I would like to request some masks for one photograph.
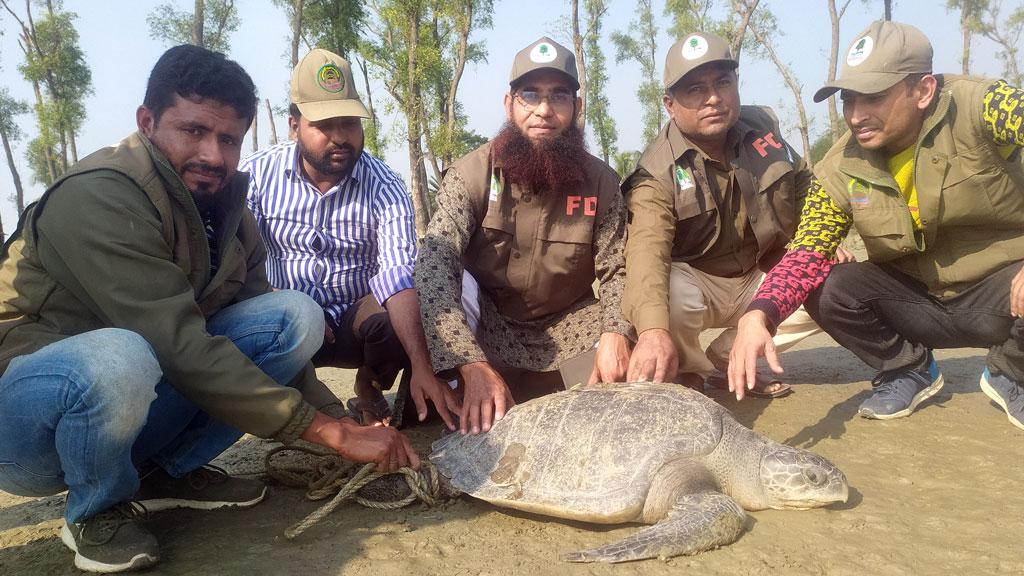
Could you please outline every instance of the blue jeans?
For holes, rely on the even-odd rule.
[[[212,460],[241,436],[241,432],[214,419],[179,394],[162,376],[161,368],[149,344],[138,334],[124,329],[104,328],[70,337],[13,360],[0,378],[0,490],[27,496],[44,496],[68,490],[65,518],[69,522],[77,522],[133,497],[139,486],[138,464],[151,460],[177,478]],[[286,386],[308,362],[321,344],[324,330],[322,309],[311,299],[295,291],[279,291],[253,298],[221,310],[207,321],[208,333],[227,337],[274,381]]]

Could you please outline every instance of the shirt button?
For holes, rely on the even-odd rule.
[[[526,203],[530,203],[532,199],[532,197],[530,196],[526,196],[522,199]]]
[[[939,159],[938,157],[933,157],[930,161],[934,164],[938,164],[940,160]]]
[[[514,259],[518,259],[521,257],[521,253],[519,251],[515,251],[511,254]]]

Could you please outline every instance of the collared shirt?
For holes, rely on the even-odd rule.
[[[250,173],[248,205],[255,216],[267,248],[267,275],[272,286],[302,291],[319,303],[336,323],[348,307],[371,291],[381,305],[396,292],[413,287],[412,271],[416,253],[413,208],[401,178],[385,164],[365,151],[359,157],[351,174],[325,193],[321,193],[302,173],[296,143],[288,142],[257,152],[243,161],[239,169]]]

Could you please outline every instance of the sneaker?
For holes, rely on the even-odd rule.
[[[934,395],[942,388],[944,381],[933,356],[929,352],[929,363],[926,371],[920,372],[908,370],[891,372],[887,374],[881,374],[873,380],[874,393],[860,405],[858,413],[865,418],[886,420],[909,416],[920,403]]]
[[[981,389],[988,397],[1002,407],[1011,423],[1020,429],[1024,429],[1024,391],[1020,385],[1003,374],[992,374],[987,367],[983,372],[980,382]]]
[[[146,508],[134,501],[116,505],[83,521],[64,525],[60,532],[61,541],[76,553],[74,565],[82,571],[110,573],[141,569],[156,564],[158,560],[158,545],[155,537],[139,523],[146,518]]]
[[[266,494],[266,487],[263,482],[253,479],[232,477],[222,469],[214,466],[206,465],[180,478],[174,478],[158,467],[141,478],[140,487],[134,498],[151,512],[179,508],[210,510],[225,507],[250,507],[260,502]]]

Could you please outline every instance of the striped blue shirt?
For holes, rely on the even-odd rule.
[[[303,176],[296,144],[288,142],[258,152],[242,161],[239,169],[250,173],[248,204],[256,219],[267,250],[267,276],[273,287],[299,290],[313,298],[335,322],[357,300],[371,292],[382,306],[389,297],[402,290],[413,287],[412,273],[416,252],[413,208],[401,178],[380,160],[363,151],[350,175],[323,194]]]

